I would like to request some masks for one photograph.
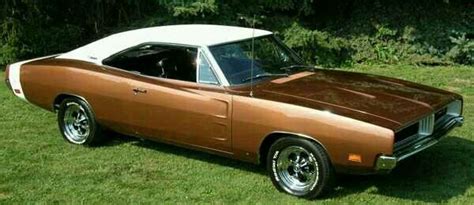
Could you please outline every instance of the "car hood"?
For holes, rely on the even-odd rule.
[[[427,86],[397,79],[374,75],[351,72],[331,70],[317,70],[313,72],[305,72],[294,74],[289,77],[281,78],[254,86],[254,97],[269,100],[293,104],[325,111],[371,123],[394,130],[396,130],[438,109],[455,99],[461,97],[456,94]]]

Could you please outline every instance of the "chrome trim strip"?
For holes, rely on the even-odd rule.
[[[399,161],[403,160],[420,152],[438,143],[439,141],[439,139],[434,139],[426,138],[415,145],[409,148],[409,152],[398,157],[397,156],[397,161]]]
[[[91,63],[98,65],[105,65],[103,62],[122,54],[131,50],[148,45],[172,46],[179,47],[184,47],[195,48],[197,49],[201,47],[196,45],[182,44],[177,43],[157,42],[143,42],[138,44],[137,44],[121,50],[107,56],[100,59],[94,56],[89,55],[88,54],[87,59],[83,59],[84,56],[80,56],[79,58],[70,58],[70,56],[73,57],[78,57],[74,55],[69,55],[72,51],[69,52],[62,55],[57,56],[56,58],[61,59],[67,59],[78,60]],[[74,51],[78,49],[73,50]]]

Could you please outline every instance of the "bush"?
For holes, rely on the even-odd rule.
[[[447,57],[457,63],[473,65],[474,63],[474,40],[466,38],[466,34],[464,33],[459,33],[455,32],[455,36],[453,36],[449,37],[449,38],[454,45],[447,53]]]
[[[0,65],[5,65],[18,59],[18,54],[23,53],[22,47],[20,41],[19,34],[21,34],[21,27],[12,19],[6,19],[5,21],[1,22],[0,44],[1,45],[0,50]]]
[[[307,29],[296,23],[295,23],[290,27],[282,32],[286,43],[286,44],[293,49],[307,62],[332,67],[346,66],[352,63],[351,55],[352,51],[346,40],[334,36],[326,32]]]
[[[115,0],[111,1],[97,0],[68,2],[61,0],[38,0],[34,1],[16,0],[4,0],[0,9],[0,64],[5,64],[24,59],[67,51],[109,34],[134,28],[171,24],[194,23],[203,23],[248,26],[255,20],[256,27],[274,31],[282,36],[283,40],[300,54],[307,63],[329,67],[350,66],[355,63],[370,64],[413,64],[434,65],[458,63],[473,65],[473,42],[469,35],[473,35],[474,10],[469,0],[453,0],[449,1],[433,0],[418,1],[402,0],[266,0],[259,1],[247,0],[142,0],[138,1],[128,0]]]

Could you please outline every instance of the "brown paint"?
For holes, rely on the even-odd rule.
[[[280,84],[288,82],[311,75],[315,74],[312,72],[301,72],[289,76],[285,78],[281,78],[273,80],[270,82]]]
[[[373,171],[374,161],[378,154],[392,155],[394,132],[406,125],[443,106],[454,99],[461,99],[459,95],[445,91],[405,81],[379,76],[339,71],[319,70],[297,74],[287,79],[283,78],[254,85],[254,97],[249,97],[250,86],[226,87],[213,86],[181,81],[142,76],[106,66],[100,66],[80,61],[60,59],[47,59],[24,64],[21,70],[22,86],[28,101],[48,110],[53,110],[54,99],[62,94],[81,96],[91,105],[99,123],[118,132],[210,152],[241,160],[258,163],[260,147],[265,138],[273,133],[294,133],[321,143],[327,151],[337,170],[351,169],[366,172]],[[351,155],[360,155],[360,161],[347,159]]]

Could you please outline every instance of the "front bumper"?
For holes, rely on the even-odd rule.
[[[378,156],[375,163],[375,170],[383,172],[389,171],[396,167],[397,163],[405,159],[434,145],[439,142],[441,138],[449,133],[454,127],[462,126],[464,119],[461,115],[456,117],[451,117],[447,119],[445,123],[434,131],[432,135],[421,138],[395,150],[393,155],[389,156],[383,155]]]

